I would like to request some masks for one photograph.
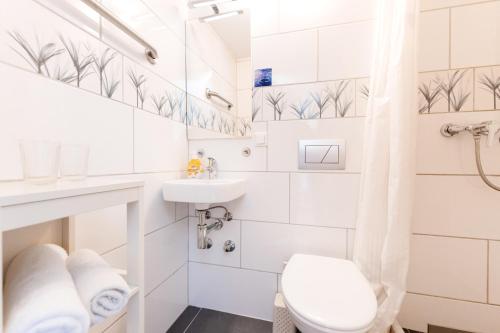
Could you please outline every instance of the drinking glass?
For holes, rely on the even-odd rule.
[[[23,170],[24,179],[30,183],[41,184],[53,183],[57,180],[60,157],[60,144],[56,142],[36,140],[22,140],[20,143],[20,148]]]
[[[61,148],[61,158],[60,171],[62,179],[71,180],[80,180],[86,178],[88,170],[89,146],[82,144],[63,144]]]

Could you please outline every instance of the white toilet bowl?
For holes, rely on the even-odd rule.
[[[376,297],[368,281],[351,261],[311,255],[296,254],[291,257],[282,274],[282,292],[285,303],[294,323],[302,333],[365,333],[371,328],[377,312],[377,304]]]

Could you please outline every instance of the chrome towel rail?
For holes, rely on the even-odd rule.
[[[223,97],[218,93],[207,88],[206,91],[206,96],[209,100],[210,99],[213,97],[215,97],[226,103],[229,110],[234,106],[230,101]]]
[[[135,40],[140,44],[145,47],[145,54],[147,59],[151,64],[155,64],[156,60],[159,58],[158,53],[154,47],[146,41],[137,33],[120,20],[119,18],[108,9],[99,3],[95,0],[80,0],[100,15],[116,26],[118,28]]]

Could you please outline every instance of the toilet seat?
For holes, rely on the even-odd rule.
[[[375,295],[369,283],[352,261],[319,256],[299,254],[294,254],[286,266],[282,276],[282,292],[285,303],[297,327],[304,333],[363,333],[369,330],[377,313],[377,303]]]

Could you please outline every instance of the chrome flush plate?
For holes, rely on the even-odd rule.
[[[318,170],[345,170],[345,140],[341,139],[328,139],[324,140],[299,140],[299,151],[298,155],[299,163],[299,169]]]

